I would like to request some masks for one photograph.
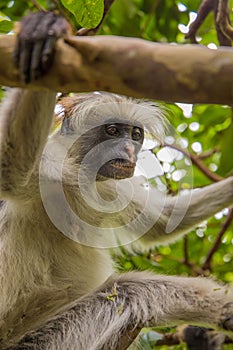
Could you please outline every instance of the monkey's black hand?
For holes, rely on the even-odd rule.
[[[48,71],[53,62],[55,50],[55,45],[58,38],[68,35],[70,31],[69,25],[64,18],[57,16],[51,12],[37,12],[29,15],[22,20],[19,33],[17,37],[17,41],[14,53],[14,63],[19,68],[22,79],[27,83],[33,80],[35,80]]]

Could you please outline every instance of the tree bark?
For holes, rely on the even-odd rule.
[[[14,36],[4,35],[0,37],[0,84],[8,86],[17,86],[35,89],[47,88],[55,91],[66,92],[78,92],[98,90],[104,90],[136,97],[143,97],[173,102],[233,104],[233,49],[221,48],[217,50],[213,50],[195,45],[179,45],[151,43],[141,39],[106,36],[84,37],[72,37],[65,42],[61,40],[58,43],[53,67],[44,77],[26,86],[20,79],[18,71],[14,66],[11,58],[15,40]]]

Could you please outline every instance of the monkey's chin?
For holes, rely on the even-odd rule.
[[[136,164],[123,160],[112,160],[102,166],[99,170],[96,179],[96,181],[105,181],[109,179],[112,179],[119,180],[132,177],[134,175],[135,165]]]

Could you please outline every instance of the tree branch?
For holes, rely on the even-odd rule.
[[[55,91],[68,92],[73,91],[78,92],[98,90],[104,90],[136,97],[145,97],[153,99],[159,99],[172,102],[209,103],[232,104],[233,96],[232,82],[233,70],[233,51],[229,49],[212,50],[194,45],[183,46],[179,45],[157,44],[134,38],[125,38],[109,36],[81,37],[67,39],[67,44],[60,40],[57,47],[54,64],[49,73],[37,81],[26,85],[21,81],[19,73],[12,63],[12,54],[14,46],[15,38],[9,35],[1,35],[0,40],[0,84],[8,86],[20,86],[35,89],[47,88]]]
[[[188,152],[188,151],[177,146],[172,144],[166,144],[164,145],[173,149],[177,150],[182,153],[188,158],[189,158],[196,167],[208,178],[212,181],[215,182],[221,181],[223,178],[217,174],[211,171],[200,159],[201,157]]]
[[[228,6],[228,0],[219,0],[219,3],[217,16],[216,21],[219,26],[226,37],[232,42],[233,42],[233,28],[230,23],[229,13]]]
[[[218,1],[219,0],[203,0],[198,10],[198,12],[197,16],[195,20],[190,26],[189,31],[186,35],[185,37],[186,39],[190,39],[191,43],[197,43],[196,36],[197,31],[200,27],[209,13],[214,10],[214,8],[216,5]]]
[[[183,239],[183,245],[184,253],[184,257],[183,264],[184,264],[188,267],[192,269],[193,265],[194,264],[190,263],[189,258],[189,254],[188,241],[188,237],[186,234]]]
[[[198,10],[197,16],[194,22],[190,26],[189,31],[184,38],[190,39],[191,43],[197,43],[196,36],[198,30],[210,12],[214,12],[215,20],[215,25],[218,38],[220,45],[225,46],[231,46],[231,42],[229,32],[231,31],[230,20],[228,10],[228,0],[203,0]]]
[[[211,261],[214,254],[218,249],[219,245],[221,244],[222,238],[228,228],[233,220],[233,209],[232,207],[229,211],[226,221],[223,224],[221,229],[218,234],[216,239],[205,260],[202,267],[203,270],[211,270]]]
[[[228,27],[230,27],[230,18],[228,8],[228,0],[227,0],[223,2],[220,0],[218,0],[214,9],[215,24],[218,40],[220,45],[223,46],[231,46],[232,41],[228,35],[227,36]]]

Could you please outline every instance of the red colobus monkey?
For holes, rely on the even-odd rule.
[[[1,290],[0,316],[1,320],[0,335],[1,349],[61,349],[124,349],[124,337],[134,337],[142,327],[182,323],[199,324],[233,330],[233,287],[223,286],[209,279],[161,276],[146,272],[135,272],[114,276],[109,249],[118,245],[142,244],[147,246],[171,242],[183,235],[194,226],[223,208],[233,204],[233,177],[183,196],[166,197],[154,188],[145,188],[141,179],[133,176],[138,154],[142,146],[145,130],[158,138],[162,138],[164,127],[161,111],[154,104],[107,93],[94,93],[66,98],[60,102],[64,112],[61,130],[49,137],[53,116],[56,93],[49,91],[33,91],[13,88],[4,100],[1,110],[1,213],[0,276]],[[65,21],[51,13],[31,15],[23,21],[15,54],[15,60],[25,81],[29,81],[45,73],[52,61],[54,41],[67,32]]]

